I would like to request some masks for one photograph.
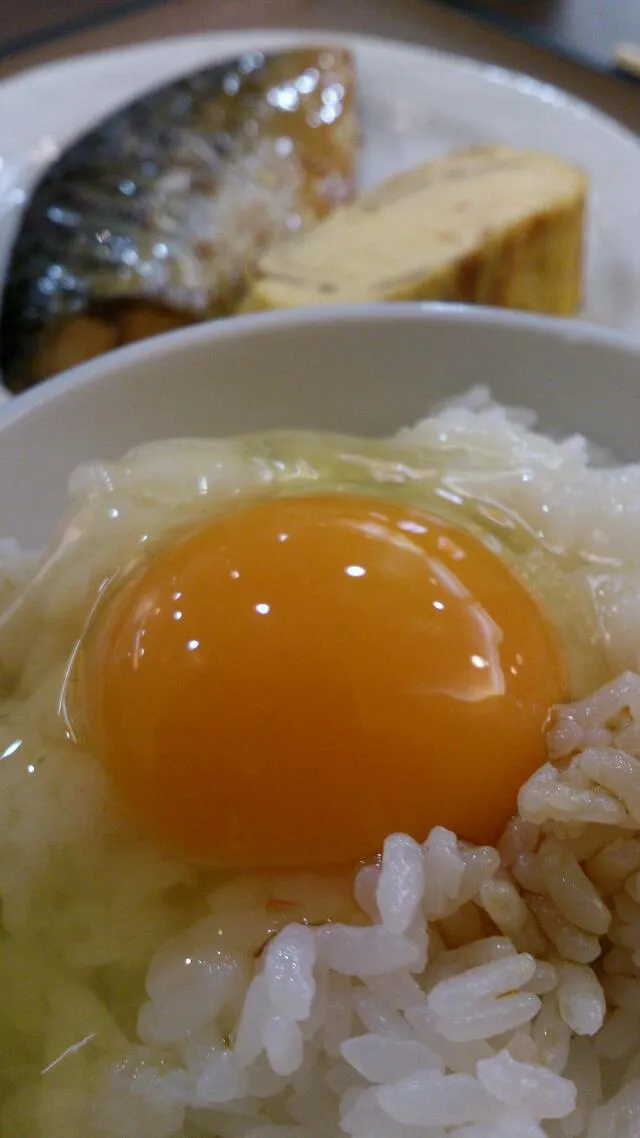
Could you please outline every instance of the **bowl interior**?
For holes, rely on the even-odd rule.
[[[459,309],[397,305],[354,310],[244,318],[200,326],[136,345],[73,371],[12,402],[0,414],[0,537],[14,537],[30,548],[45,542],[64,507],[67,477],[78,463],[94,458],[115,458],[137,443],[168,436],[222,436],[240,432],[280,428],[317,428],[371,435],[386,434],[425,415],[435,403],[477,384],[487,384],[499,401],[527,406],[538,412],[542,429],[555,434],[582,432],[626,461],[640,457],[637,423],[640,386],[640,346],[616,334],[565,322]]]

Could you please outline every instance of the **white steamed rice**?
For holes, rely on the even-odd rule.
[[[19,633],[4,640],[2,667],[21,672],[20,698],[5,696],[0,705],[0,1136],[6,1138],[327,1138],[637,1138],[640,1124],[640,467],[592,467],[584,440],[555,443],[532,432],[530,423],[475,396],[402,433],[403,442],[465,454],[477,488],[485,477],[493,499],[517,510],[548,546],[569,557],[576,612],[589,611],[599,689],[562,708],[548,738],[549,760],[521,790],[519,810],[496,849],[472,847],[438,827],[421,844],[401,833],[388,836],[380,864],[363,867],[352,884],[344,875],[203,875],[158,853],[126,828],[95,761],[70,749],[51,706],[60,682],[60,649],[90,572],[113,557],[120,538],[67,566],[13,621]],[[127,474],[129,490],[157,475],[165,507],[186,492],[179,450],[146,449]],[[30,562],[8,543],[2,550],[3,585],[8,601],[31,574]],[[76,477],[72,492],[91,509],[92,493],[114,474],[97,466]],[[224,443],[206,476],[233,479],[234,451]]]

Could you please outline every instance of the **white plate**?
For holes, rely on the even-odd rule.
[[[372,38],[326,33],[257,30],[168,40],[139,47],[84,56],[28,72],[0,85],[0,280],[4,272],[22,207],[38,174],[71,140],[110,111],[151,88],[199,66],[255,48],[265,49],[321,42],[342,43],[356,51],[364,141],[360,172],[361,186],[370,185],[425,158],[467,144],[498,142],[549,150],[581,165],[590,175],[592,189],[589,220],[586,300],[583,316],[590,321],[640,334],[640,140],[605,116],[556,89],[523,76],[416,47]]]

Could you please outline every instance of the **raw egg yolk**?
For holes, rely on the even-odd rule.
[[[545,758],[544,730],[551,706],[565,696],[564,669],[554,630],[533,597],[505,563],[475,536],[423,511],[395,501],[338,493],[266,499],[215,520],[161,549],[108,594],[79,654],[79,691],[90,742],[140,827],[169,850],[190,858],[230,867],[314,866],[348,862],[377,853],[388,833],[402,830],[422,840],[437,823],[476,843],[494,842],[516,806],[517,789]]]

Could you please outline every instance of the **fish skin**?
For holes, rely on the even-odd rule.
[[[40,180],[26,208],[12,254],[4,290],[0,328],[0,364],[5,384],[13,391],[22,390],[69,366],[133,339],[232,311],[241,296],[248,271],[269,244],[317,220],[354,195],[358,132],[353,58],[345,48],[319,46],[272,53],[251,52],[170,83],[115,112],[67,148]]]

